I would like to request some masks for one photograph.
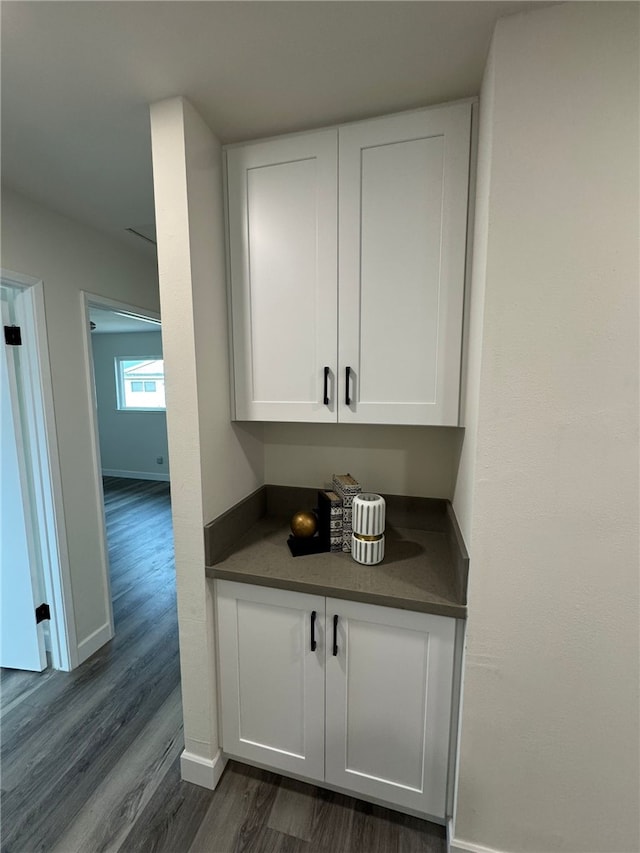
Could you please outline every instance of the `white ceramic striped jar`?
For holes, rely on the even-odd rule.
[[[364,493],[354,497],[353,510],[352,556],[357,562],[367,565],[374,565],[381,562],[384,557],[385,543],[384,531],[385,527],[385,513],[386,507],[384,498],[376,494]]]

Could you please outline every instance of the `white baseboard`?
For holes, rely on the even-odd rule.
[[[448,853],[507,853],[504,851],[500,851],[496,849],[476,844],[463,840],[455,838],[451,838],[450,833],[449,824],[447,827],[447,847]]]
[[[223,755],[221,750],[218,751],[214,759],[206,759],[184,750],[180,756],[181,774],[183,780],[212,790],[215,789],[221,777],[228,760]]]
[[[95,631],[79,643],[77,648],[78,660],[78,665],[82,663],[86,660],[106,643],[112,639],[113,635],[110,623],[107,622],[101,627]]]
[[[155,473],[140,471],[131,471],[111,469],[102,469],[102,476],[107,477],[116,477],[130,479],[150,480],[170,482],[170,475],[167,473]]]

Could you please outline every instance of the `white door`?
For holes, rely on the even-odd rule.
[[[320,780],[324,779],[324,633],[325,601],[323,597],[226,581],[216,581],[222,725],[222,748],[226,754]]]
[[[464,286],[471,104],[457,104],[354,124],[339,129],[339,361],[340,380],[345,386],[339,397],[339,421],[344,422],[451,425],[458,424],[458,407]]]
[[[3,330],[0,346],[1,439],[0,456],[1,470],[0,485],[0,666],[41,672],[47,666],[43,623],[36,624],[35,608],[42,603],[36,548],[33,539],[35,532],[28,493],[25,459],[18,399],[19,379],[14,362],[15,354],[5,342]],[[4,301],[2,307],[2,327],[10,324]]]
[[[451,704],[455,619],[343,600],[327,599],[326,730],[326,782],[400,806],[414,809],[439,820],[445,819]],[[337,622],[334,647],[334,618]]]
[[[337,131],[332,129],[230,148],[227,152],[228,212],[231,280],[231,303],[235,389],[235,418],[241,420],[329,422],[337,420],[336,394],[337,346]]]

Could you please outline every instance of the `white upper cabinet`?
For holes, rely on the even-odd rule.
[[[337,328],[337,137],[334,129],[231,148],[227,152],[229,240],[231,275],[231,303],[236,420],[246,420],[323,422],[336,420]],[[325,372],[329,404],[324,403]]]
[[[235,416],[237,420],[327,421],[387,424],[457,425],[465,268],[471,115],[471,103],[425,109],[315,132],[234,147],[227,150],[231,301],[235,400]]]
[[[350,383],[339,399],[339,420],[344,422],[437,425],[458,425],[458,416],[470,143],[470,104],[465,103],[353,124],[339,129],[339,350],[341,379]]]

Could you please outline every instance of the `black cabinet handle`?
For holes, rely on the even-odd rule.
[[[351,403],[350,392],[350,379],[351,369],[348,365],[345,371],[345,403],[348,407]]]
[[[333,620],[333,656],[337,656],[338,653],[337,638],[338,615],[334,615]]]
[[[328,382],[330,369],[327,365],[324,368],[324,379],[323,402],[324,405],[329,405],[328,386]]]
[[[310,646],[312,653],[317,649],[317,643],[315,637],[315,625],[317,613],[314,609],[311,614],[311,639]]]

